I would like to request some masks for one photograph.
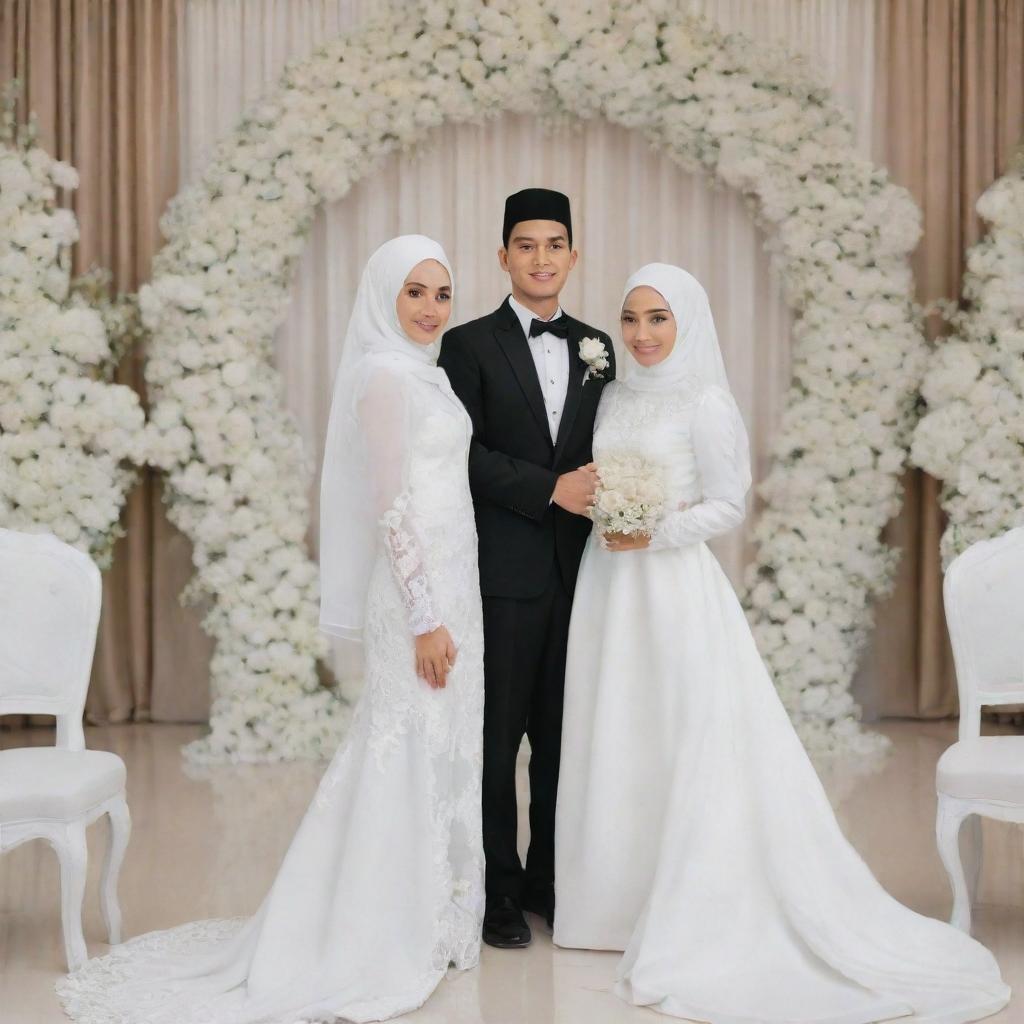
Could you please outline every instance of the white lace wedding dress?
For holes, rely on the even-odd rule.
[[[90,962],[57,985],[68,1015],[82,1024],[293,1024],[301,1020],[383,1020],[416,1008],[426,1000],[451,965],[463,970],[477,964],[484,899],[480,807],[483,688],[483,648],[475,524],[466,468],[471,429],[468,417],[452,395],[410,374],[391,375],[385,368],[373,375],[359,409],[374,460],[382,539],[369,590],[365,628],[366,684],[347,737],[328,768],[266,899],[252,919],[200,922],[139,937]],[[441,624],[447,625],[459,649],[445,689],[433,690],[415,674],[412,635]]]
[[[640,393],[616,382],[606,387],[596,423],[595,459],[615,450],[640,451],[662,463],[675,510],[656,531],[651,550],[608,552],[593,537],[585,553],[576,589],[569,645],[556,837],[556,944],[572,947],[624,950],[616,992],[625,999],[681,1018],[724,1024],[861,1024],[897,1018],[952,1024],[981,1018],[1001,1008],[1009,997],[995,961],[981,945],[946,924],[914,913],[887,895],[842,834],[821,785],[778,698],[732,588],[704,541],[743,519],[745,486],[735,465],[729,395],[696,382],[667,392]]]

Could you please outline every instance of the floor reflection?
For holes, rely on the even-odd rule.
[[[134,832],[122,875],[121,897],[129,935],[199,918],[244,915],[255,910],[270,884],[325,765],[307,763],[186,770],[179,748],[200,733],[194,726],[140,725],[88,729],[89,746],[115,751],[127,761]],[[954,723],[892,722],[881,727],[893,740],[892,750],[878,763],[845,762],[818,768],[845,832],[892,894],[919,912],[945,919],[952,905],[948,884],[934,845],[934,768],[939,755],[955,738]],[[554,948],[541,920],[532,917],[536,940],[527,951],[484,949],[480,970],[452,974],[424,1008],[402,1019],[414,1024],[652,1024],[652,1012],[628,1007],[609,993],[618,956]],[[62,962],[57,864],[50,850],[35,842],[0,858],[0,1020],[14,1024],[55,1024],[63,1020],[51,988]],[[984,824],[985,856],[974,934],[996,952],[1007,981],[1021,992],[1010,1008],[990,1020],[1004,1024],[1024,1019],[1024,829],[988,821]],[[89,836],[90,874],[84,925],[91,954],[104,951],[97,893],[106,830],[93,827]],[[3,746],[53,743],[51,730],[3,734]],[[520,772],[520,791],[526,796],[525,770]]]

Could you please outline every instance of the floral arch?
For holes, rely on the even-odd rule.
[[[329,652],[317,628],[318,574],[303,546],[310,469],[271,362],[274,333],[285,314],[292,274],[319,203],[338,199],[385,154],[420,143],[438,125],[531,111],[552,123],[600,116],[643,133],[681,164],[742,192],[768,237],[794,317],[793,374],[756,533],[758,553],[748,572],[746,602],[757,638],[793,720],[811,752],[873,748],[883,741],[862,729],[848,686],[871,623],[871,601],[886,589],[897,554],[880,541],[881,528],[895,513],[925,355],[907,259],[919,236],[918,211],[907,194],[854,149],[850,127],[825,86],[793,56],[687,17],[669,0],[615,0],[581,8],[553,1],[431,0],[384,11],[365,26],[289,67],[276,89],[254,107],[218,148],[202,179],[175,199],[163,222],[168,241],[140,298],[150,340],[147,378],[157,439],[152,461],[166,469],[170,519],[192,539],[196,572],[186,594],[209,605],[203,625],[213,636],[211,734],[188,749],[195,760],[259,760],[330,754],[347,719],[347,704],[323,684],[317,665]]]

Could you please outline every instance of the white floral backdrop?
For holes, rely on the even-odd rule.
[[[635,132],[597,119],[552,136],[533,117],[509,114],[485,125],[444,125],[424,147],[390,157],[343,198],[319,209],[293,283],[287,313],[276,337],[275,352],[287,406],[296,419],[317,480],[335,370],[339,361],[351,300],[364,262],[381,241],[403,231],[425,231],[444,242],[458,274],[455,318],[468,319],[499,304],[508,282],[493,259],[504,196],[533,183],[561,189],[572,197],[581,257],[565,295],[566,308],[615,333],[619,286],[636,267],[657,258],[690,268],[708,289],[733,388],[751,433],[755,482],[763,481],[771,461],[770,440],[778,425],[790,376],[791,314],[760,232],[741,196],[680,167]],[[217,142],[234,127],[244,108],[274,84],[287,63],[362,22],[379,7],[373,0],[244,0],[191,0],[182,7],[181,144],[183,176],[193,182],[203,171]],[[684,7],[709,17],[724,29],[746,31],[760,42],[785,44],[809,56],[851,119],[857,152],[871,157],[874,135],[874,0],[845,4],[827,0],[778,0],[764,5],[738,0],[693,0]],[[736,585],[752,555],[752,519],[744,529],[714,543],[715,551]],[[360,669],[358,650],[339,644],[333,659],[340,676],[357,679]],[[310,544],[317,551],[318,491],[311,487]],[[628,203],[614,202],[624,181],[639,183]]]
[[[130,388],[109,382],[117,362],[136,334],[137,321],[131,301],[110,300],[102,273],[72,280],[70,252],[79,235],[74,214],[58,205],[58,190],[74,190],[79,184],[77,170],[53,158],[37,143],[33,125],[17,126],[14,116],[14,87],[4,93],[0,124],[0,525],[19,531],[48,532],[90,553],[101,567],[109,566],[114,540],[123,533],[119,520],[126,493],[137,479],[137,466],[146,461],[150,437],[138,395]]]
[[[269,343],[287,308],[287,293],[319,203],[338,199],[379,160],[402,144],[418,166],[431,128],[513,112],[550,130],[540,147],[557,150],[579,122],[601,115],[669,152],[675,164],[732,187],[761,227],[778,277],[774,288],[797,314],[785,406],[771,444],[773,462],[759,492],[768,505],[756,524],[757,551],[743,575],[752,624],[788,709],[812,753],[878,747],[878,738],[860,730],[849,683],[871,625],[871,600],[885,592],[896,556],[878,536],[899,505],[898,475],[904,464],[925,356],[906,258],[919,236],[918,213],[905,193],[856,151],[850,126],[813,69],[791,53],[684,18],[669,0],[586,9],[433,1],[392,10],[287,70],[276,90],[254,105],[218,146],[200,180],[174,200],[163,224],[168,240],[140,297],[150,340],[146,373],[154,408],[145,436],[149,460],[167,470],[170,519],[193,541],[196,572],[187,595],[208,601],[203,627],[218,641],[211,668],[215,694],[210,736],[191,750],[198,759],[316,756],[332,750],[348,715],[314,670],[328,648],[315,627],[317,571],[304,552],[311,465],[293,417],[280,406],[280,381]],[[614,195],[628,228],[638,220],[631,196],[649,191],[628,171],[627,186],[606,180],[596,196],[600,214]],[[641,259],[682,260],[651,245],[675,246],[679,235],[640,230]],[[593,299],[615,312],[619,291],[605,275]]]
[[[946,311],[956,332],[939,346],[921,388],[929,409],[915,430],[913,453],[916,463],[943,481],[942,503],[949,521],[941,542],[944,566],[973,542],[991,537],[1024,523],[1024,266],[1024,145],[1020,146],[1009,172],[992,184],[978,200],[976,209],[988,226],[988,233],[968,252],[962,292],[966,308]]]
[[[859,730],[849,682],[871,623],[870,600],[884,592],[896,556],[879,541],[879,530],[899,507],[896,477],[903,463],[924,351],[912,304],[908,253],[918,239],[918,214],[907,196],[854,150],[850,127],[813,69],[791,53],[680,18],[677,5],[660,0],[590,9],[435,1],[416,8],[395,8],[288,70],[276,90],[257,103],[217,149],[201,180],[176,199],[164,223],[169,239],[141,296],[146,325],[153,331],[147,368],[155,424],[165,435],[159,461],[169,472],[170,518],[193,539],[197,572],[189,591],[213,601],[203,623],[219,644],[211,666],[215,693],[210,737],[193,750],[197,757],[311,756],[328,748],[343,717],[309,670],[324,644],[310,629],[317,584],[294,541],[298,524],[305,521],[304,468],[293,419],[272,408],[279,379],[267,360],[267,333],[282,321],[288,284],[318,203],[339,198],[380,159],[399,146],[422,146],[430,129],[513,111],[546,122],[556,136],[599,114],[640,134],[686,169],[702,168],[743,195],[757,223],[772,229],[769,243],[787,302],[800,314],[793,371],[771,474],[762,490],[771,507],[759,521],[757,562],[746,574],[752,621],[785,702],[812,751],[874,747],[878,740]]]

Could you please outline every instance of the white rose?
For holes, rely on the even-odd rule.
[[[579,348],[581,359],[588,364],[593,364],[606,357],[606,351],[604,343],[598,338],[585,338],[581,340]]]
[[[491,68],[499,67],[504,60],[506,54],[504,46],[499,38],[492,36],[488,36],[481,42],[479,50],[480,57],[484,64]]]
[[[71,245],[78,240],[79,235],[77,222],[73,213],[69,210],[60,209],[53,212],[52,220],[48,234],[62,245],[67,246]]]
[[[600,495],[598,499],[598,506],[599,510],[609,515],[614,515],[625,510],[627,506],[627,502],[623,495],[616,491],[611,491],[605,490]]]
[[[75,189],[79,187],[79,177],[78,173],[74,167],[67,163],[62,161],[55,161],[51,167],[51,178],[55,185],[61,188],[70,189]]]
[[[204,365],[205,357],[202,347],[195,340],[189,339],[184,341],[178,346],[177,351],[178,360],[184,368],[194,370],[199,368]]]
[[[54,320],[52,329],[55,336],[55,346],[57,350],[83,363],[92,364],[99,363],[105,354],[109,351],[103,321],[99,314],[93,310],[84,308],[72,308],[63,312]]]
[[[203,288],[197,283],[183,277],[174,275],[167,275],[157,280],[155,287],[159,294],[168,301],[186,311],[195,310],[201,307],[205,296]]]
[[[247,381],[249,376],[249,371],[248,367],[245,363],[238,361],[230,361],[223,366],[221,371],[224,382],[226,386],[233,389],[239,387]]]

